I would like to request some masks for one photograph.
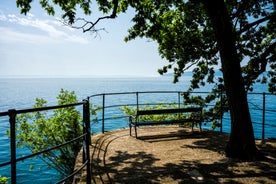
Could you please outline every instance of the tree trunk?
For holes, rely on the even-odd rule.
[[[223,0],[215,0],[211,1],[207,0],[203,0],[203,3],[209,17],[214,30],[218,45],[220,54],[223,75],[225,88],[229,106],[231,118],[231,129],[230,138],[228,144],[226,148],[226,154],[228,157],[235,158],[248,161],[256,159],[259,154],[255,144],[254,134],[250,115],[244,83],[242,76],[240,61],[235,44],[236,43],[236,39],[233,31],[233,27],[228,13]]]

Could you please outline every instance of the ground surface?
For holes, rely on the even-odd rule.
[[[138,129],[139,140],[129,136],[129,130],[125,129],[113,131],[103,134],[99,134],[92,136],[91,156],[92,166],[92,183],[167,183],[171,184],[178,183],[238,183],[250,184],[269,183],[276,183],[276,140],[256,141],[257,145],[267,156],[267,161],[244,162],[240,162],[225,157],[223,151],[228,138],[227,134],[222,134],[210,131],[196,132],[192,133],[190,129],[177,127],[146,127]],[[85,183],[86,178],[85,170],[75,178],[75,183]],[[82,153],[80,153],[76,163],[77,168],[81,163],[81,157]]]

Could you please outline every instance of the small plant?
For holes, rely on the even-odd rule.
[[[8,178],[0,175],[0,184],[8,184],[8,180],[10,180]]]

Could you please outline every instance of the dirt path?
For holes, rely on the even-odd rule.
[[[276,141],[267,141],[261,145],[259,140],[259,144],[264,152],[268,155],[269,160],[265,161],[249,162],[239,162],[225,157],[223,151],[228,138],[227,135],[209,131],[191,133],[190,129],[175,127],[146,127],[138,129],[139,140],[129,136],[129,129],[124,129],[110,132],[103,134],[93,135],[92,140],[91,153],[92,183],[167,183],[171,184],[178,183],[256,183],[276,183]],[[85,170],[75,181],[78,183],[85,183]],[[80,156],[76,165],[82,160]]]

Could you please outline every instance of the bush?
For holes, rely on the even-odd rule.
[[[53,115],[50,116],[44,111],[22,114],[17,117],[17,146],[18,146],[30,149],[32,153],[35,153],[54,146],[64,143],[77,137],[82,134],[82,118],[80,112],[74,107],[67,107],[53,110]],[[74,168],[75,163],[75,159],[82,146],[82,141],[78,141],[69,144],[60,148],[56,150],[45,153],[40,156],[48,165],[56,169],[62,176],[66,176],[72,172]],[[59,105],[78,103],[77,98],[74,92],[69,91],[61,89],[60,94],[57,96],[58,104]],[[34,107],[35,108],[46,107],[47,101],[41,98],[37,98]]]

